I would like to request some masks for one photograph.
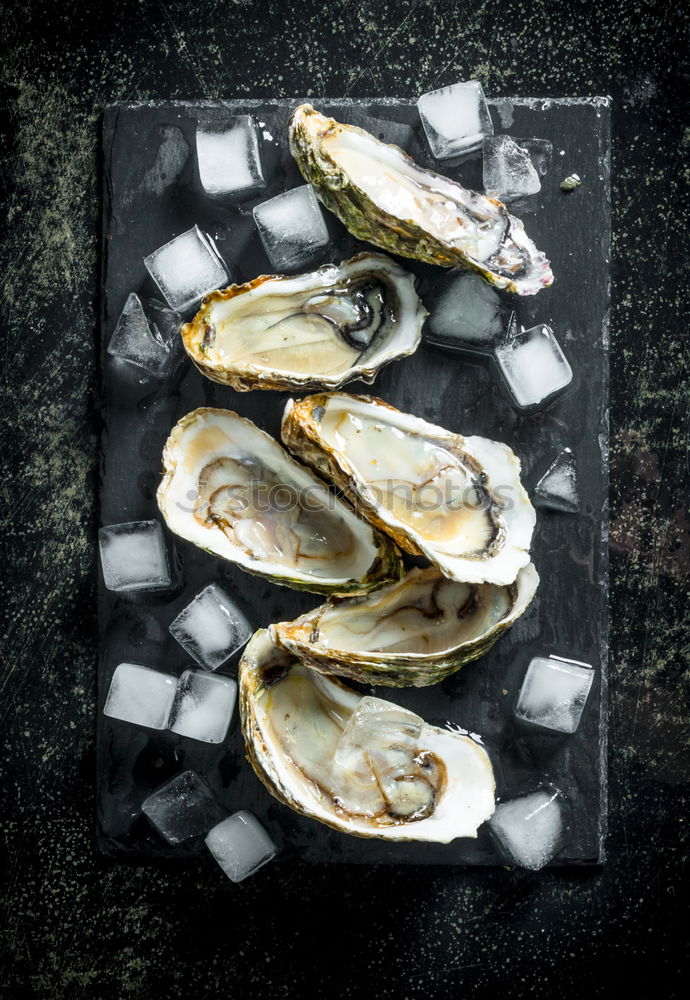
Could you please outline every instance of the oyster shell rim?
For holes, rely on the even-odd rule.
[[[393,259],[378,251],[362,251],[341,262],[324,264],[313,270],[294,275],[262,274],[242,284],[234,283],[223,289],[214,290],[202,299],[200,306],[192,319],[181,327],[181,337],[185,351],[201,374],[218,384],[227,385],[241,392],[256,390],[314,391],[339,388],[351,381],[360,380],[371,385],[380,371],[390,363],[415,353],[422,341],[422,331],[428,312],[416,291],[417,277]],[[227,364],[210,364],[192,344],[197,324],[203,324],[208,313],[215,303],[231,300],[271,281],[296,281],[335,268],[339,270],[366,260],[379,262],[380,269],[399,272],[400,277],[396,276],[396,288],[403,281],[414,300],[415,314],[409,313],[410,332],[404,350],[387,350],[395,336],[382,343],[378,354],[373,354],[374,363],[355,363],[338,376],[277,373],[249,364],[240,368],[231,362]]]
[[[270,624],[268,631],[275,642],[305,663],[325,674],[348,678],[361,683],[393,687],[427,687],[441,682],[465,665],[484,656],[521,615],[525,613],[536,594],[540,580],[535,565],[531,562],[521,568],[513,584],[504,585],[484,584],[477,585],[515,590],[513,603],[507,615],[488,630],[475,637],[436,653],[393,653],[366,651],[352,651],[321,647],[309,639],[304,640],[290,629],[303,628],[327,608],[337,608],[342,602],[351,606],[382,595],[383,591],[402,586],[413,576],[433,570],[445,579],[438,567],[413,568],[403,578],[361,596],[331,600],[289,622],[281,622]]]
[[[167,508],[168,491],[174,479],[178,460],[172,455],[172,449],[177,439],[200,414],[217,413],[231,416],[261,435],[283,452],[286,460],[297,468],[301,475],[305,473],[320,486],[324,486],[323,480],[311,469],[301,462],[278,441],[251,420],[234,411],[220,407],[201,406],[190,411],[178,420],[169,433],[162,454],[163,472],[156,494],[156,501],[167,527],[172,533],[217,558],[225,559],[251,575],[263,578],[277,585],[318,594],[340,596],[364,594],[400,577],[403,571],[402,559],[393,539],[369,524],[373,532],[373,543],[376,550],[376,557],[369,567],[365,576],[361,581],[349,580],[337,585],[318,584],[318,580],[313,581],[259,570],[252,564],[238,559],[233,560],[203,545],[172,527]],[[340,501],[346,512],[366,524],[366,520],[360,517],[348,503]]]

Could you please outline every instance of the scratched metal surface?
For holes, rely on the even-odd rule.
[[[71,998],[275,995],[300,995],[313,981],[346,997],[371,992],[383,997],[491,996],[508,987],[512,995],[610,996],[611,983],[653,972],[656,989],[664,996],[681,995],[684,945],[683,835],[690,761],[685,732],[688,650],[687,355],[681,288],[689,223],[682,160],[689,138],[679,110],[688,12],[644,0],[636,4],[550,2],[530,5],[412,0],[321,3],[122,2],[115,10],[90,1],[63,5],[18,0],[3,6],[4,49],[0,72],[1,190],[3,199],[2,292],[2,625],[0,842],[6,856],[4,994],[9,997]],[[122,865],[97,854],[93,834],[96,629],[95,616],[96,348],[98,263],[98,146],[101,109],[110,99],[200,99],[301,93],[416,94],[435,85],[478,76],[491,94],[613,95],[613,171],[611,523],[612,621],[608,861],[604,868],[581,873],[423,870],[270,868],[238,889],[221,879],[212,863],[198,860],[182,868]]]

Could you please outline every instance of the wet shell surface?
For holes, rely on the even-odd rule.
[[[479,436],[464,437],[405,413],[376,398],[336,392],[318,394],[287,402],[282,424],[282,440],[291,451],[341,488],[361,515],[390,535],[407,553],[424,556],[446,576],[461,583],[513,584],[521,568],[527,564],[536,515],[520,480],[520,462],[508,446]]]
[[[320,113],[306,103],[294,109],[289,128],[290,149],[304,178],[311,184],[320,200],[356,237],[396,254],[445,267],[459,267],[474,270],[496,287],[521,295],[532,295],[551,284],[554,279],[548,260],[527,235],[522,222],[509,213],[504,203],[471,190],[416,163],[397,146],[385,144],[361,128],[341,123]]]
[[[193,320],[181,329],[185,349],[199,370],[213,380],[240,390],[336,388],[355,378],[371,383],[382,366],[414,352],[419,344],[426,312],[415,292],[415,278],[398,264],[382,254],[361,254],[338,265],[328,264],[312,272],[292,277],[268,275],[208,295]]]
[[[334,678],[322,675],[274,644],[266,631],[258,631],[250,641],[239,665],[239,681],[241,724],[248,757],[258,777],[277,799],[299,813],[354,836],[400,841],[449,842],[458,837],[476,837],[478,827],[493,814],[495,781],[487,752],[473,737],[427,725],[419,716],[391,702],[363,696]]]
[[[324,594],[363,593],[401,575],[400,558],[392,542],[355,514],[349,506],[332,495],[318,478],[289,455],[281,445],[250,421],[229,410],[201,407],[182,418],[171,432],[163,453],[164,475],[157,494],[158,505],[170,529],[179,536],[212,553],[240,565],[243,569],[285,585]]]
[[[362,597],[330,601],[293,621],[271,625],[271,634],[278,643],[305,662],[321,671],[347,677],[365,684],[391,686],[426,686],[441,681],[465,664],[482,656],[528,607],[537,589],[539,578],[531,562],[519,571],[516,581],[508,586],[461,583],[447,579],[435,568],[414,568],[401,580]]]

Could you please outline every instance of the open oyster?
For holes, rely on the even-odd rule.
[[[400,558],[392,543],[355,514],[265,432],[232,411],[201,407],[182,418],[171,432],[163,453],[164,475],[157,494],[158,505],[170,529],[183,538],[254,573],[291,587],[327,594],[363,593],[401,575]]]
[[[522,222],[510,214],[500,201],[463,188],[460,184],[419,166],[397,146],[385,144],[366,131],[322,115],[306,103],[294,110],[289,127],[290,149],[305,179],[312,184],[319,198],[355,236],[391,252],[441,266],[469,268],[478,272],[494,286],[522,295],[534,294],[554,280],[548,261],[527,236]]]
[[[449,842],[457,837],[475,837],[477,828],[494,813],[494,776],[486,750],[468,736],[426,725],[420,717],[390,702],[364,697],[337,680],[323,676],[273,644],[267,632],[261,630],[250,640],[239,666],[240,710],[247,755],[260,780],[276,798],[300,813],[348,834],[389,839]]]
[[[271,625],[271,634],[278,643],[310,665],[322,671],[349,677],[366,684],[390,686],[425,686],[439,682],[463,665],[482,656],[527,608],[536,591],[540,578],[531,562],[519,571],[515,582],[507,586],[462,583],[446,579],[436,568],[412,569],[403,579],[364,596],[330,601],[293,621]]]
[[[313,272],[293,277],[265,276],[209,294],[193,320],[182,328],[182,339],[187,352],[201,372],[213,380],[240,390],[275,389],[335,388],[356,377],[371,384],[380,368],[394,359],[414,353],[420,341],[422,325],[427,314],[414,290],[414,276],[382,254],[361,254],[339,265],[326,265]]]
[[[482,437],[464,437],[400,411],[377,398],[333,392],[287,401],[281,433],[287,447],[342,488],[360,514],[392,536],[406,552],[425,556],[449,578],[465,583],[512,584],[521,568],[529,562],[529,548],[537,516],[519,479],[520,462],[508,446]]]

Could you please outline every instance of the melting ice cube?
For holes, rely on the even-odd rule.
[[[211,126],[198,124],[196,134],[197,161],[201,185],[207,195],[220,199],[241,200],[265,188],[266,182],[261,159],[260,138],[256,120],[250,115],[239,115],[232,117],[225,127],[215,128]]]
[[[534,657],[529,665],[521,687],[515,714],[521,720],[558,732],[571,734],[577,730],[594,678],[594,671],[590,665],[558,657]]]
[[[154,791],[142,804],[142,810],[157,831],[171,844],[178,844],[195,837],[203,836],[224,817],[224,811],[216,801],[206,781],[194,771],[188,770],[177,775]]]
[[[277,849],[269,835],[252,813],[242,810],[232,815],[211,829],[205,840],[208,849],[226,874],[234,882],[239,882],[251,875],[276,855]]]
[[[539,175],[533,164],[528,150],[521,146],[511,137],[503,135],[487,138],[484,143],[483,180],[486,193],[491,196],[498,196],[505,200],[538,193],[542,189]]]
[[[253,213],[264,247],[273,267],[279,272],[291,271],[308,266],[324,255],[329,245],[330,239],[321,209],[310,185],[302,185],[261,203],[253,209]]]
[[[237,690],[237,684],[233,679],[202,671],[186,670],[180,677],[169,725],[170,730],[180,735],[204,742],[216,744],[223,742],[228,731],[234,708]]]
[[[493,126],[481,83],[474,80],[459,83],[424,94],[418,100],[418,110],[433,155],[438,159],[446,159],[473,151],[481,147],[485,136],[493,136]]]
[[[114,672],[104,708],[104,714],[110,717],[148,728],[159,730],[165,729],[176,692],[177,681],[175,677],[136,663],[120,663]]]
[[[555,857],[562,845],[563,819],[561,800],[559,792],[552,788],[544,788],[535,792],[498,804],[489,822],[490,831],[507,859],[514,864],[532,870],[539,870]]]
[[[128,522],[102,527],[99,531],[99,547],[105,587],[112,591],[154,591],[166,589],[172,585],[172,579],[165,540],[160,522],[153,521]]]
[[[234,654],[249,638],[253,630],[245,615],[218,584],[212,583],[203,589],[180,613],[170,625],[170,631],[176,639],[203,668],[214,671]]]
[[[431,343],[449,349],[469,351],[473,353],[491,354],[497,344],[508,336],[508,330],[514,323],[513,314],[503,304],[498,294],[479,275],[469,274],[454,275],[444,282],[442,290],[433,305],[427,323],[426,339]]]
[[[148,302],[146,308],[135,293],[130,293],[108,344],[108,353],[145,370],[156,377],[162,378],[170,374],[181,356],[182,339],[178,337],[181,318],[177,313],[155,302]]]
[[[183,311],[198,303],[205,294],[226,284],[228,280],[228,273],[211,239],[196,226],[181,234],[145,258],[144,264],[170,307],[175,310]]]
[[[564,448],[552,463],[536,485],[534,490],[536,502],[541,506],[550,508],[569,513],[577,513],[581,506],[581,501],[577,477],[575,458],[570,448]]]
[[[568,386],[572,380],[572,370],[550,327],[541,325],[518,333],[495,349],[496,362],[516,405],[520,408],[531,408],[545,403]]]

